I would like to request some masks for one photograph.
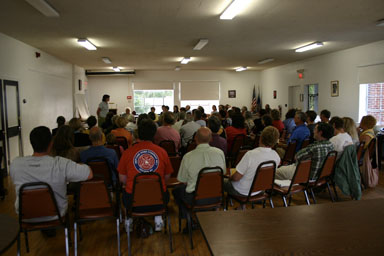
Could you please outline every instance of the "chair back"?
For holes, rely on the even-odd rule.
[[[173,168],[173,174],[172,172],[171,177],[177,177],[179,169],[180,169],[181,161],[181,157],[179,156],[169,156],[170,161]]]
[[[242,147],[237,153],[234,163],[233,167],[234,167],[240,162],[243,157],[250,149],[249,149],[246,147]]]
[[[286,129],[283,129],[282,133],[280,135],[280,139],[285,140],[286,139],[286,135],[287,131]]]
[[[356,150],[357,150],[357,159],[360,164],[360,160],[361,161],[364,154],[363,155],[364,151],[365,141],[361,141],[358,146]]]
[[[161,178],[159,174],[155,172],[149,173],[141,173],[137,174],[134,178],[132,195],[133,199],[130,211],[135,207],[145,206],[158,205],[165,205],[163,194],[163,189],[162,182]]]
[[[229,154],[229,156],[234,157],[243,145],[244,145],[245,139],[246,136],[243,134],[239,134],[237,135],[236,135],[233,141]]]
[[[293,162],[294,160],[296,145],[297,144],[296,141],[293,141],[289,143],[285,152],[282,162],[283,166],[285,164],[289,164]]]
[[[308,159],[301,160],[296,167],[296,169],[290,185],[291,186],[295,184],[307,184],[309,180],[310,176],[311,166],[312,161],[309,157]]]
[[[116,139],[116,143],[121,146],[122,146],[125,151],[128,147],[128,142],[126,138],[122,136],[117,136]]]
[[[104,147],[109,148],[115,150],[117,156],[120,161],[121,155],[120,146],[116,144],[113,145],[107,145]]]
[[[194,139],[192,139],[192,140],[188,142],[187,148],[186,152],[189,152],[193,150],[197,147],[197,145]]]
[[[86,160],[86,164],[90,167],[93,173],[93,179],[96,180],[104,180],[106,181],[108,185],[113,185],[113,181],[112,178],[113,176],[111,168],[107,160],[107,159],[100,157],[92,157],[94,158],[89,158]]]
[[[206,167],[200,170],[196,184],[195,191],[194,201],[205,199],[214,198],[218,198],[220,197],[222,201],[224,195],[223,190],[223,169],[217,166],[215,167]]]
[[[335,151],[330,151],[327,155],[327,156],[323,163],[318,179],[319,180],[329,177],[332,175],[335,168],[335,165],[337,157],[337,152]]]
[[[175,144],[175,142],[171,140],[164,140],[160,142],[159,145],[161,147],[164,149],[165,149],[169,156],[175,156],[177,154]]]
[[[257,168],[253,181],[248,195],[248,198],[255,192],[261,191],[272,190],[274,185],[275,174],[276,168],[276,163],[273,160],[269,161],[261,162]]]
[[[309,139],[305,139],[302,143],[301,149],[306,148],[310,143],[310,139],[308,138]]]
[[[19,190],[19,220],[20,226],[23,220],[36,218],[47,217],[53,217],[57,216],[61,223],[63,223],[62,217],[60,214],[53,191],[51,187],[48,183],[42,182],[34,182],[30,183],[26,183],[21,186]]]

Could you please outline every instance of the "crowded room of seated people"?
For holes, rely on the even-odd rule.
[[[383,1],[344,1],[333,3],[286,1],[165,1],[161,3],[138,1],[114,3],[87,0],[69,4],[53,0],[26,1],[3,4],[15,17],[14,31],[0,27],[0,55],[13,68],[0,64],[1,125],[0,153],[0,255],[338,255],[384,255],[384,184],[383,180],[384,118],[384,50]],[[233,20],[219,17],[230,3],[238,4],[248,2],[250,7]],[[0,10],[5,22],[12,19],[0,2]],[[44,7],[42,13],[34,8],[37,1]],[[89,52],[77,43],[92,48]],[[20,71],[12,71],[16,62]],[[19,19],[24,28],[18,28]]]

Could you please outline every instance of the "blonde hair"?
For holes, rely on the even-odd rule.
[[[279,132],[276,128],[272,126],[265,127],[261,134],[261,141],[264,146],[271,147],[275,146],[278,142],[280,136]]]
[[[120,118],[119,116],[115,122],[117,127],[122,128],[123,128],[128,124],[128,120],[124,117],[121,116]]]
[[[367,116],[363,116],[361,120],[360,125],[363,124],[363,126],[364,126],[369,129],[373,129],[375,127],[376,123],[377,123],[376,118],[371,115],[365,115]]]
[[[348,117],[344,117],[342,118],[344,123],[343,127],[344,131],[348,133],[352,138],[354,140],[358,140],[358,136],[357,129],[355,123],[355,122],[352,118]]]

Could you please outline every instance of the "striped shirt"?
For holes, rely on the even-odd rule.
[[[334,150],[334,146],[331,142],[327,140],[322,140],[324,141],[316,141],[305,148],[298,151],[296,155],[296,166],[300,160],[305,158],[310,155],[312,155],[311,160],[312,158],[311,168],[310,179],[312,180],[316,179],[319,172],[326,157],[329,152]]]

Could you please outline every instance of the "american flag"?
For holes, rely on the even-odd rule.
[[[256,107],[257,103],[256,93],[255,86],[255,84],[253,90],[252,102],[252,106],[255,107]]]

